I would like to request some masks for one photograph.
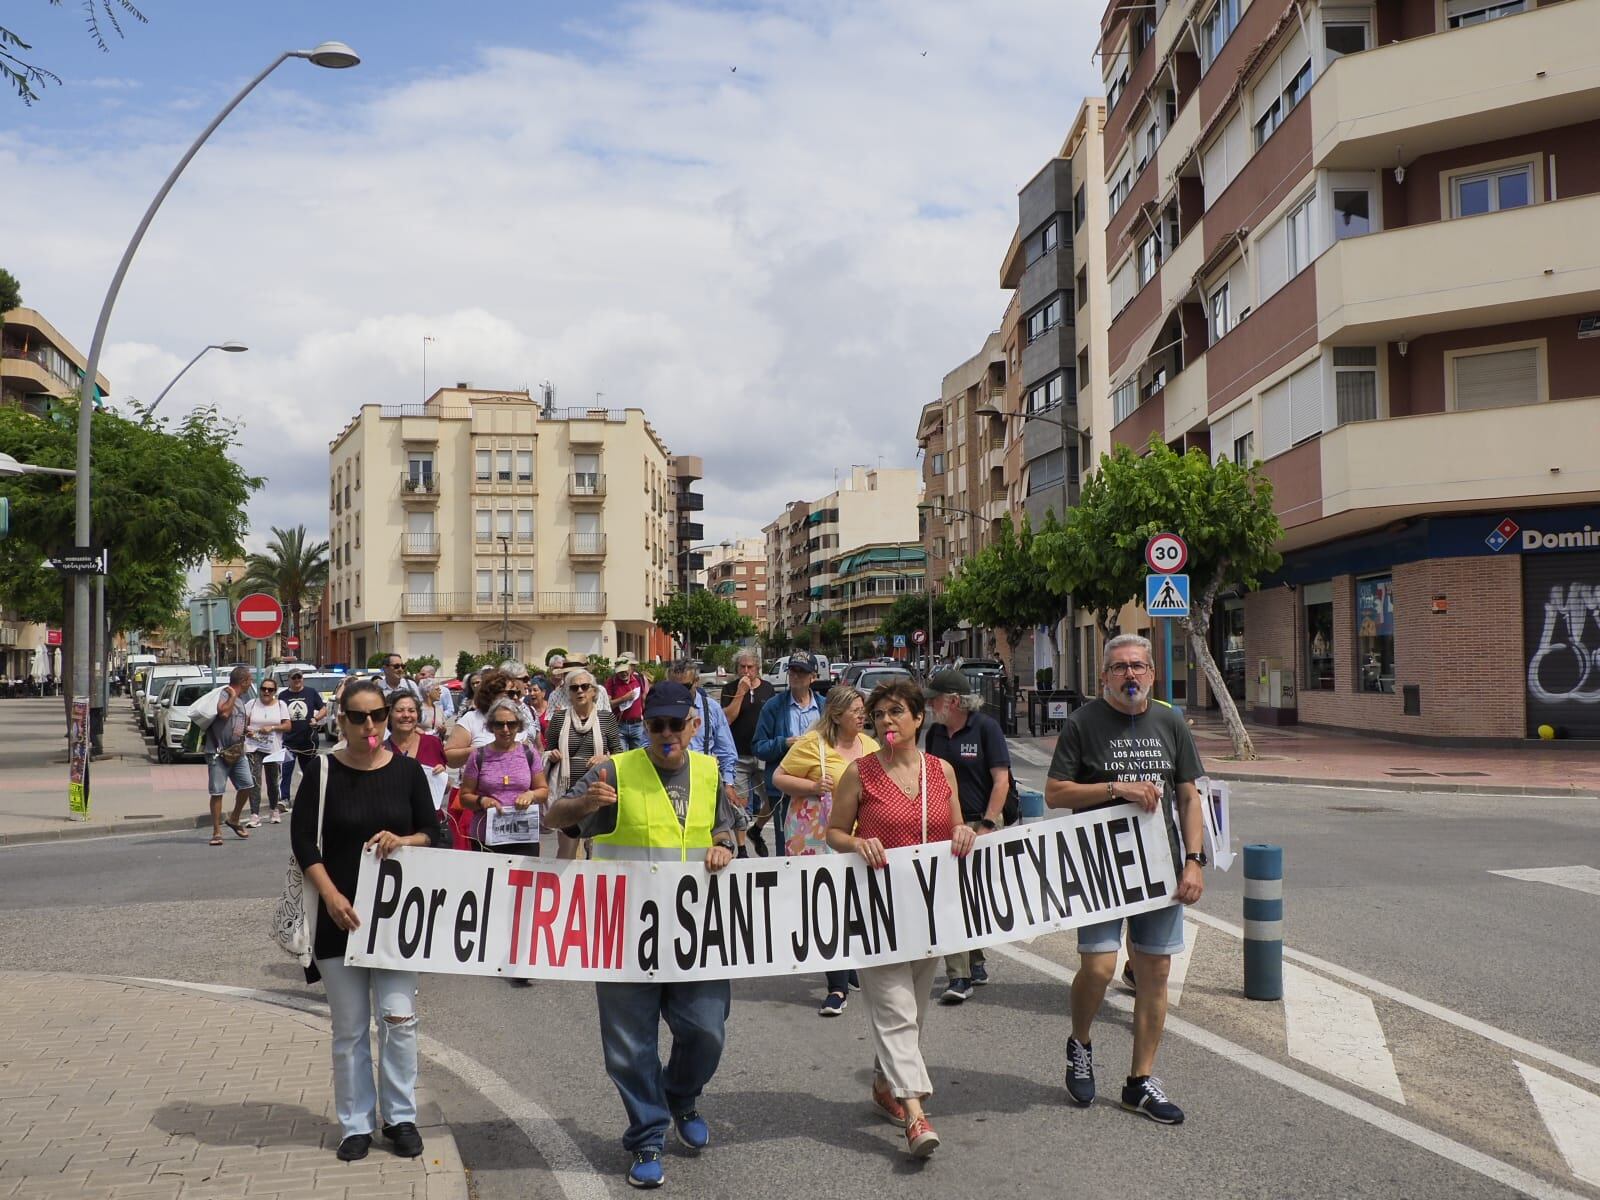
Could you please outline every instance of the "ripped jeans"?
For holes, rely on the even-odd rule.
[[[317,959],[332,1015],[332,1063],[336,1116],[344,1137],[377,1133],[381,1126],[415,1121],[418,1054],[415,1001],[417,986],[414,972],[348,966],[339,958]],[[375,1090],[370,1031],[375,1008],[377,1017],[379,1055],[377,1085]]]

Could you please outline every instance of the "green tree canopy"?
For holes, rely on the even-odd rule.
[[[704,589],[694,591],[676,593],[654,609],[654,619],[657,624],[687,645],[737,640],[755,635],[754,623],[739,612],[735,604]]]
[[[1019,532],[1007,515],[993,543],[963,563],[958,573],[947,584],[946,593],[952,613],[976,627],[1004,629],[1008,644],[1014,653],[1024,634],[1039,625],[1047,628],[1053,646],[1056,640],[1055,625],[1067,615],[1070,598],[1046,573],[1037,569],[1032,555],[1038,537],[1060,532],[1060,523],[1052,510],[1037,536],[1025,514]]]
[[[0,79],[10,84],[24,104],[30,105],[40,97],[34,88],[61,84],[61,79],[51,71],[21,57],[33,47],[13,30],[0,25]],[[102,51],[110,51],[106,32],[107,27],[118,37],[123,36],[121,21],[124,16],[143,24],[147,20],[130,0],[79,0],[89,34]],[[51,6],[60,7],[64,0],[48,0]]]
[[[328,544],[327,540],[310,542],[305,527],[301,525],[291,529],[271,528],[272,536],[265,553],[248,555],[245,579],[253,588],[271,593],[281,602],[288,620],[288,633],[298,636],[301,630],[305,605],[320,595],[328,577]]]
[[[3,324],[3,317],[4,313],[21,306],[22,300],[20,285],[12,274],[0,267],[0,324]]]
[[[1251,588],[1282,562],[1275,547],[1284,532],[1273,510],[1271,485],[1257,464],[1245,469],[1225,459],[1214,462],[1199,448],[1179,456],[1155,435],[1143,455],[1122,444],[1101,458],[1098,469],[1083,485],[1079,500],[1061,529],[1034,538],[1034,558],[1053,586],[1071,592],[1080,605],[1096,610],[1102,631],[1108,633],[1124,603],[1143,597],[1144,545],[1155,533],[1170,532],[1183,536],[1189,547],[1190,617],[1178,619],[1227,721],[1237,758],[1255,758],[1254,748],[1211,652],[1208,635],[1214,602],[1224,589]]]
[[[909,593],[899,596],[880,623],[879,632],[888,637],[899,634],[909,635],[928,624],[928,598],[926,593]],[[952,608],[945,593],[939,593],[933,597],[933,618],[934,628],[929,634],[931,643],[937,647],[945,631],[958,627],[961,619]]]

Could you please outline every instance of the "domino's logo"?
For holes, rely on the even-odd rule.
[[[1516,535],[1520,527],[1510,517],[1506,517],[1498,524],[1486,539],[1486,543],[1493,551],[1498,552]]]

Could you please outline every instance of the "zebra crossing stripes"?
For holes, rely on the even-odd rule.
[[[1372,1000],[1364,994],[1292,964],[1283,965],[1283,1001],[1288,1054],[1299,1061],[1402,1105],[1406,1102],[1394,1061]]]
[[[1600,870],[1586,865],[1557,867],[1493,870],[1490,874],[1517,880],[1544,883],[1594,895],[1600,896]]]
[[[1558,1077],[1519,1061],[1516,1065],[1549,1133],[1573,1176],[1600,1187],[1600,1097]]]
[[[1009,741],[1008,746],[1010,754],[1023,761],[1037,767],[1049,767],[1051,760],[1051,756],[1021,741]]]

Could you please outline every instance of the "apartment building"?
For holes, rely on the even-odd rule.
[[[704,496],[692,488],[704,475],[703,460],[697,456],[672,456],[670,460],[671,500],[675,542],[671,581],[674,589],[692,590],[699,572],[705,568],[706,559],[703,553],[704,526],[700,518],[704,508]]]
[[[921,594],[925,588],[926,552],[921,542],[870,543],[837,555],[832,562],[833,581],[829,591],[829,615],[838,617],[844,625],[847,657],[852,658],[875,652],[891,653],[896,658],[909,658],[910,647],[894,647],[884,642],[878,631],[894,604],[905,594]]]
[[[1264,465],[1285,530],[1283,569],[1257,592],[1223,600],[1212,636],[1231,691],[1260,717],[1435,739],[1521,739],[1548,725],[1561,736],[1600,737],[1593,664],[1600,641],[1600,471],[1591,452],[1600,418],[1600,163],[1599,0],[1375,0],[1365,4],[1247,0],[1116,1],[1104,10],[1106,255],[1110,316],[1107,356],[1114,440],[1140,446],[1154,434],[1173,446]],[[1179,694],[1205,702],[1196,680],[1179,677]]]
[[[705,556],[706,564],[699,584],[734,604],[741,615],[747,617],[761,630],[768,628],[767,564],[764,538],[748,537],[723,542],[709,548]]]
[[[574,654],[662,656],[671,648],[653,624],[653,608],[672,592],[678,544],[673,515],[682,502],[672,456],[640,409],[557,409],[534,401],[526,391],[491,391],[462,384],[438,391],[422,405],[364,406],[330,445],[330,563],[327,654],[357,664],[380,650],[435,656],[448,666],[462,650],[537,659],[557,645]]]
[[[919,543],[920,538],[917,506],[921,499],[921,482],[916,469],[895,469],[854,465],[843,485],[817,500],[790,502],[782,514],[763,528],[767,565],[768,602],[771,627],[791,630],[807,624],[818,624],[835,613],[832,589],[836,559],[847,552],[873,544]]]

